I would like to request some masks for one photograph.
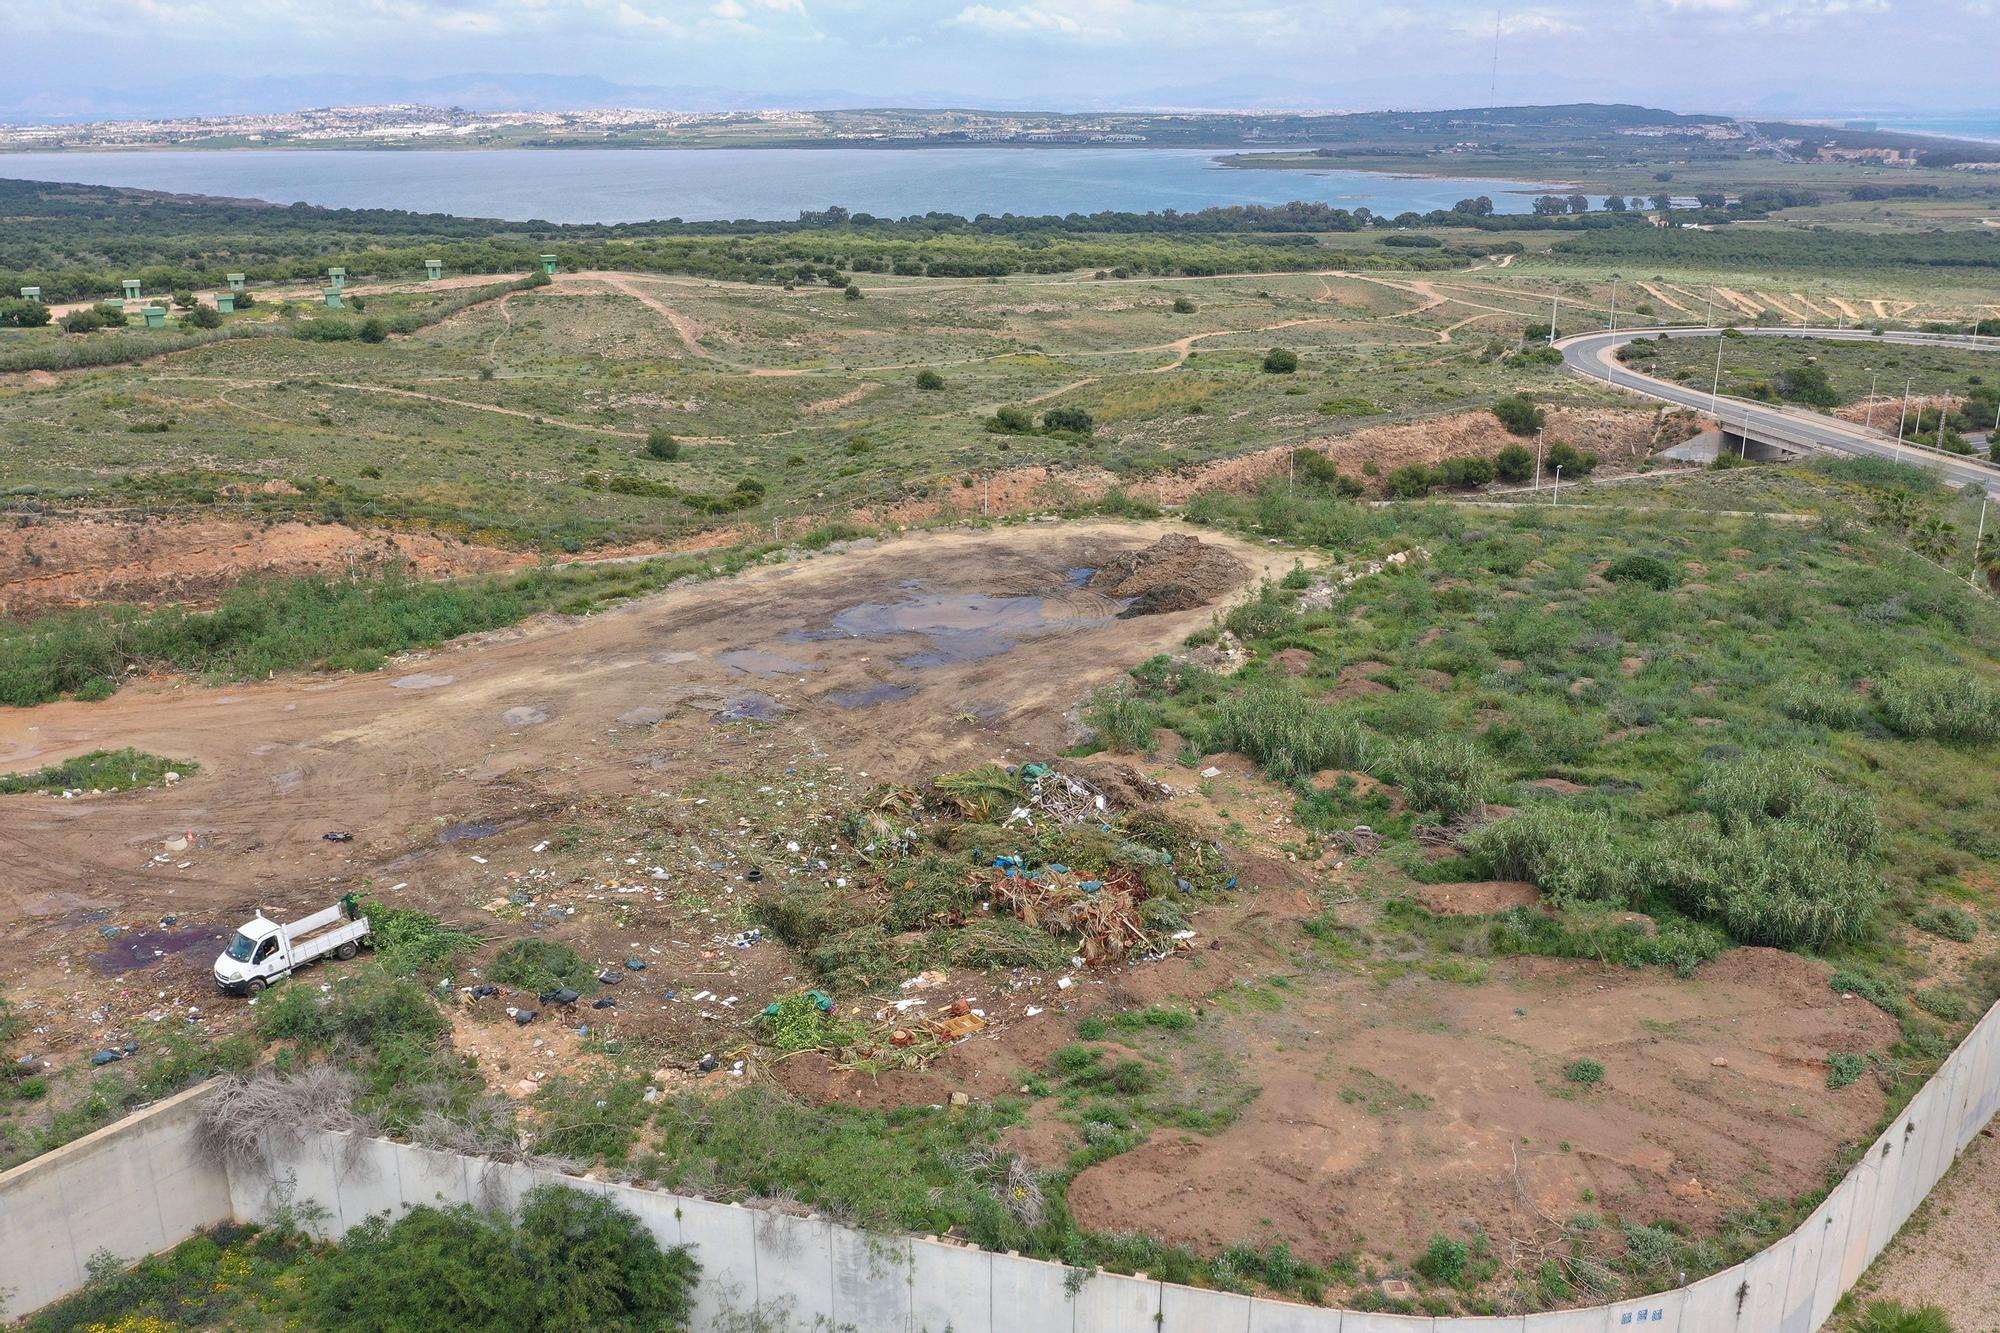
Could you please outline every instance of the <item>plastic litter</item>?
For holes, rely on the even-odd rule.
[[[609,997],[603,997],[594,1001],[592,1008],[597,1010],[601,1010],[615,1008],[617,1003],[616,1000]]]
[[[537,1011],[530,1009],[516,1009],[512,1015],[517,1025],[525,1026],[533,1022],[537,1016]]]
[[[540,995],[541,1002],[568,1005],[574,1004],[580,997],[579,992],[570,987],[562,987],[557,989],[545,992]]]
[[[94,1066],[102,1066],[125,1059],[125,1052],[118,1050],[104,1050],[93,1055],[90,1062]]]
[[[648,966],[644,960],[635,956],[624,959],[624,967],[629,971],[643,971]]]
[[[702,1055],[697,1064],[697,1068],[700,1072],[709,1073],[719,1068],[720,1061],[713,1053]]]
[[[336,843],[347,843],[353,840],[352,832],[337,830],[323,833],[323,840]]]
[[[603,985],[616,985],[622,983],[624,974],[612,969],[607,969],[600,973],[597,979]]]

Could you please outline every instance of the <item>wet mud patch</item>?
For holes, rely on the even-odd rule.
[[[852,709],[870,707],[907,698],[916,693],[916,686],[883,683],[860,689],[830,692],[827,696],[828,701],[839,707]]]
[[[155,965],[172,955],[192,950],[221,938],[213,927],[196,926],[167,929],[122,932],[109,940],[106,948],[90,956],[92,966],[101,976],[119,976]]]
[[[762,679],[771,679],[804,674],[818,669],[815,665],[773,653],[752,649],[736,649],[717,654],[716,661],[720,664]]]
[[[415,673],[392,681],[392,687],[397,689],[418,690],[437,688],[452,684],[455,679],[454,675],[433,673]]]

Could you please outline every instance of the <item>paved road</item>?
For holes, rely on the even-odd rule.
[[[1803,409],[1722,396],[1711,413],[1711,394],[1707,389],[1652,377],[1616,361],[1615,349],[1634,339],[1656,335],[1715,340],[1721,331],[1716,328],[1636,329],[1568,336],[1557,343],[1567,369],[1661,401],[1717,417],[1731,428],[1747,425],[1751,437],[1926,466],[1956,485],[1973,484],[2000,498],[2000,465],[1897,443],[1891,435]],[[1809,337],[1833,340],[1953,346],[1984,351],[2000,350],[2000,340],[1956,335],[1890,332],[1879,335],[1861,329],[1748,329],[1739,330],[1747,337]]]

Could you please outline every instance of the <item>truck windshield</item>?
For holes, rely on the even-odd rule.
[[[227,956],[239,962],[246,962],[250,961],[257,942],[246,934],[239,932],[226,950]]]

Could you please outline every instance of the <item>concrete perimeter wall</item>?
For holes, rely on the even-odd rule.
[[[0,1174],[0,1309],[16,1315],[32,1311],[84,1285],[87,1261],[101,1249],[129,1262],[171,1247],[199,1231],[234,1218],[230,1193],[224,1174],[197,1154],[194,1144],[199,1108],[209,1089],[204,1085],[180,1094]]]
[[[709,1328],[721,1312],[759,1310],[780,1327],[883,1333],[1274,1333],[1803,1333],[1813,1333],[1983,1125],[2000,1109],[2000,1006],[1996,1006],[1799,1229],[1742,1264],[1681,1289],[1595,1308],[1499,1318],[1399,1316],[1336,1311],[1100,1273],[1070,1290],[1071,1271],[1060,1265],[924,1239],[868,1235],[830,1222],[587,1180],[356,1136],[323,1134],[264,1168],[202,1166],[189,1149],[196,1090],[0,1177],[0,1290],[12,1285],[11,1311],[29,1311],[80,1284],[84,1259],[99,1246],[132,1259],[226,1218],[259,1219],[282,1194],[326,1208],[322,1234],[335,1237],[373,1213],[399,1214],[416,1205],[463,1202],[507,1208],[537,1183],[559,1181],[607,1195],[638,1216],[663,1244],[690,1246],[703,1267],[697,1328]]]

